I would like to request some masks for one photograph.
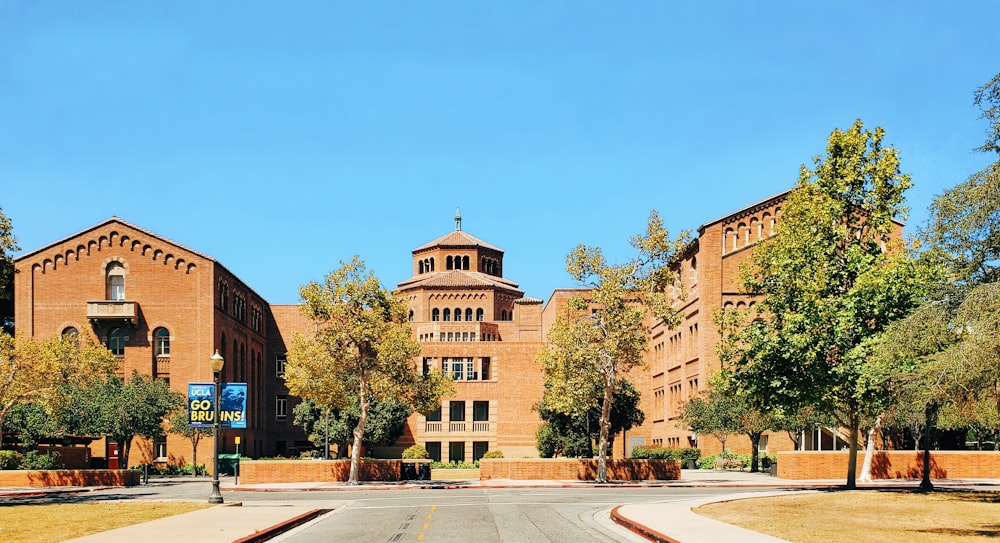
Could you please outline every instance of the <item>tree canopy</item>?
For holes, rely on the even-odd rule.
[[[536,434],[538,451],[542,457],[593,457],[594,445],[599,440],[600,420],[600,404],[599,399],[603,394],[603,388],[595,388],[592,392],[595,399],[594,406],[582,415],[568,415],[548,408],[544,395],[538,407],[539,415],[543,423]],[[645,414],[639,409],[640,393],[631,383],[623,379],[614,394],[612,403],[610,435],[629,430],[645,421]],[[546,384],[546,390],[550,390],[550,385]]]
[[[10,219],[5,216],[0,207],[0,330],[10,334],[14,334],[13,323],[13,286],[14,272],[13,253],[20,250],[15,237]]]
[[[356,400],[349,408],[341,409],[329,407],[321,408],[308,399],[297,404],[293,411],[295,424],[303,428],[309,440],[316,446],[324,450],[324,457],[328,456],[326,448],[330,444],[337,445],[338,456],[345,456],[352,438],[352,431],[357,425],[361,408]],[[383,401],[372,401],[361,445],[367,449],[372,447],[390,445],[403,435],[407,419],[412,412],[412,408],[407,404],[390,399]]]
[[[314,402],[317,406],[347,409],[356,401],[359,408],[358,422],[353,431],[352,461],[348,484],[358,485],[358,464],[368,416],[373,401],[398,400],[420,412],[427,413],[439,407],[441,396],[452,393],[453,385],[447,376],[437,372],[421,373],[413,360],[420,354],[420,345],[413,337],[408,322],[408,308],[405,302],[386,290],[358,256],[326,275],[324,283],[311,282],[300,288],[304,312],[316,325],[316,332],[309,336],[296,336],[286,366],[286,383],[291,393]]]
[[[606,262],[601,249],[579,245],[566,257],[567,271],[574,280],[588,289],[569,299],[548,332],[547,344],[537,356],[550,385],[546,398],[547,405],[554,411],[575,417],[581,416],[596,406],[600,405],[597,482],[605,482],[613,397],[622,385],[622,378],[633,368],[642,366],[649,335],[648,317],[674,327],[680,319],[666,288],[675,282],[676,274],[671,265],[676,263],[688,243],[689,236],[686,231],[672,241],[660,217],[654,210],[648,220],[645,234],[636,235],[629,241],[638,254],[625,264],[611,265]],[[590,394],[595,388],[603,392],[598,398]]]
[[[783,205],[775,236],[755,248],[751,263],[742,273],[742,292],[757,297],[756,314],[745,324],[725,329],[719,349],[728,379],[761,406],[773,406],[792,413],[808,405],[831,411],[852,434],[847,484],[854,486],[858,431],[862,416],[878,410],[882,388],[871,377],[863,342],[883,330],[891,321],[904,317],[919,303],[928,280],[927,273],[893,235],[895,219],[905,217],[904,193],[911,185],[909,176],[901,173],[897,150],[883,145],[884,129],[867,130],[859,120],[848,129],[832,131],[824,156],[816,156],[813,169],[801,168],[799,179]]]

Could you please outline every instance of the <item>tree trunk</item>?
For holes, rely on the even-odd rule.
[[[370,402],[366,393],[366,384],[363,379],[359,387],[359,398],[360,412],[357,426],[353,432],[354,441],[351,453],[351,465],[349,478],[347,482],[348,485],[358,485],[358,472],[360,460],[360,454],[363,435]]]
[[[846,487],[849,489],[856,489],[856,477],[857,461],[858,443],[860,420],[860,416],[856,411],[851,413],[849,417],[850,423],[849,454]]]
[[[868,433],[866,445],[866,451],[859,480],[862,482],[872,482],[871,471],[871,466],[874,454],[874,449],[875,437],[880,429],[883,415],[879,414],[876,418]]]
[[[750,472],[759,472],[759,441],[763,432],[750,432],[748,435],[751,441],[752,447],[751,468]]]
[[[192,476],[195,477],[198,475],[197,466],[197,450],[198,444],[200,440],[199,434],[195,433],[190,439],[192,446],[192,467]]]
[[[605,378],[600,424],[598,467],[597,471],[596,482],[601,483],[607,483],[607,462],[608,444],[609,438],[611,406],[613,395],[613,379]]]
[[[920,490],[925,491],[930,491],[934,488],[930,478],[930,469],[931,465],[930,450],[932,438],[932,434],[931,430],[936,422],[936,417],[938,406],[936,402],[931,402],[925,408],[925,427],[923,439],[923,459],[922,480],[919,486]]]

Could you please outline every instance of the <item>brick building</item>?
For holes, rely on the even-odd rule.
[[[235,452],[235,437],[241,437],[241,452],[251,456],[273,455],[302,437],[289,420],[274,416],[283,386],[273,362],[283,343],[270,308],[263,299],[215,259],[114,217],[94,226],[18,257],[15,261],[15,320],[17,332],[33,336],[74,335],[87,336],[109,347],[120,363],[119,375],[128,376],[134,370],[168,380],[172,389],[186,395],[188,382],[212,382],[209,359],[217,349],[225,359],[223,381],[248,383],[247,426],[246,430],[223,430],[222,452]],[[137,439],[130,459],[133,464],[155,461],[190,462],[193,454],[188,439],[169,435],[152,443]],[[117,445],[104,442],[93,454],[115,465]],[[211,458],[211,440],[202,440],[199,461]]]
[[[242,437],[241,453],[252,457],[293,454],[311,446],[292,422],[293,399],[282,381],[285,356],[293,332],[310,333],[312,326],[295,305],[270,305],[215,259],[115,218],[16,258],[15,321],[18,332],[42,337],[60,334],[87,334],[116,353],[125,376],[134,370],[170,380],[171,388],[184,394],[188,382],[211,382],[209,358],[217,348],[226,360],[224,381],[248,383],[248,429],[224,431],[223,452],[234,452],[234,437]],[[422,348],[417,367],[424,371],[444,371],[455,379],[455,396],[442,399],[441,409],[429,415],[411,414],[403,437],[393,446],[371,451],[378,456],[396,456],[405,446],[422,443],[436,459],[472,462],[488,450],[502,450],[507,457],[537,456],[534,436],[541,422],[534,408],[543,395],[543,374],[535,359],[560,308],[578,289],[556,289],[547,302],[526,296],[517,283],[503,276],[504,251],[461,230],[461,217],[456,214],[454,230],[411,251],[412,277],[397,284],[396,293],[409,302],[411,327]],[[623,457],[634,445],[699,446],[708,454],[721,448],[711,437],[693,435],[677,418],[680,405],[703,388],[720,363],[714,348],[718,335],[712,316],[721,309],[754,305],[738,291],[738,269],[750,256],[752,247],[772,235],[788,190],[701,225],[677,267],[686,297],[678,306],[684,318],[674,330],[653,325],[647,356],[648,367],[628,377],[641,393],[646,423],[614,439],[614,457]],[[165,440],[136,445],[135,463],[161,459],[189,463],[192,451],[186,439],[168,435]],[[808,449],[838,449],[838,432],[822,429],[804,439]],[[790,438],[780,432],[765,434],[761,446],[769,453],[792,448]],[[731,448],[749,450],[749,440],[743,435],[729,440]],[[200,458],[209,458],[211,442],[201,444]],[[113,457],[113,446],[94,455]]]

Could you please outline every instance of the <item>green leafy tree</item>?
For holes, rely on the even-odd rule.
[[[10,219],[5,216],[0,207],[0,331],[13,335],[14,331],[13,312],[13,284],[14,272],[13,253],[17,252],[20,248],[14,235]]]
[[[214,434],[210,428],[194,427],[190,425],[189,410],[185,407],[176,410],[166,418],[168,432],[188,439],[192,448],[192,464],[194,468],[191,475],[196,476],[198,473],[198,447],[202,438],[209,438]]]
[[[353,429],[352,461],[348,484],[358,485],[358,463],[372,402],[395,399],[424,414],[439,407],[441,396],[453,393],[453,385],[448,377],[436,372],[424,374],[417,370],[414,358],[420,354],[420,344],[413,339],[408,322],[408,308],[404,300],[395,297],[385,289],[357,256],[326,276],[323,284],[312,282],[299,288],[305,314],[316,323],[316,333],[308,337],[296,336],[286,365],[286,383],[291,393],[314,402],[317,406],[347,409],[356,401],[359,408],[358,424]]]
[[[726,453],[726,444],[730,436],[741,432],[743,428],[740,411],[742,407],[735,397],[717,388],[713,388],[689,399],[682,406],[680,412],[680,419],[692,429],[696,434],[711,435],[721,443],[723,455]]]
[[[352,434],[352,429],[356,427],[360,413],[360,407],[356,401],[349,407],[345,409],[320,408],[307,399],[297,405],[293,411],[295,424],[303,428],[311,442],[316,446],[325,450],[323,457],[327,457],[329,445],[337,445],[338,456],[345,456]],[[370,408],[362,444],[367,449],[378,446],[390,445],[398,440],[404,433],[407,419],[412,412],[412,408],[407,404],[389,399],[384,401],[373,401]]]
[[[117,366],[114,357],[105,347],[86,341],[79,345],[73,340],[57,337],[40,340],[20,334],[12,336],[0,331],[0,427],[4,426],[8,414],[16,407],[23,404],[35,404],[41,406],[49,413],[57,413],[66,400],[68,388],[74,385],[82,385],[110,372]],[[2,446],[2,434],[0,434],[0,446]]]
[[[539,415],[544,424],[536,434],[537,446],[541,456],[548,458],[559,456],[566,457],[593,457],[594,443],[599,441],[600,416],[601,412],[597,400],[604,391],[594,388],[595,406],[580,416],[571,416],[548,408],[544,396],[538,407]],[[609,432],[612,436],[642,424],[645,419],[643,411],[639,409],[640,393],[631,383],[624,379],[614,394],[611,411],[611,427]]]
[[[620,389],[623,378],[631,369],[644,366],[643,357],[649,337],[649,316],[675,327],[680,319],[666,288],[676,281],[676,274],[670,265],[677,260],[689,241],[686,233],[671,241],[658,214],[654,210],[649,218],[645,235],[638,235],[629,240],[638,255],[625,264],[611,265],[606,262],[601,249],[579,245],[566,257],[568,274],[588,290],[569,299],[548,332],[547,345],[540,353],[538,359],[550,384],[546,403],[552,410],[575,417],[581,416],[596,406],[600,406],[597,482],[605,482],[611,423],[611,410],[615,391]],[[596,387],[603,392],[597,400],[589,393]]]
[[[137,435],[152,439],[162,435],[164,418],[184,405],[185,399],[182,394],[170,390],[166,381],[134,372],[127,381],[115,375],[91,384],[74,388],[71,393],[70,401],[63,410],[63,418],[69,430],[82,435],[108,435],[119,445],[121,466],[129,466],[129,455],[133,438]]]
[[[893,240],[894,219],[905,215],[904,191],[911,186],[909,176],[901,173],[897,150],[883,145],[884,130],[868,131],[859,120],[846,131],[836,130],[830,135],[825,156],[815,158],[815,169],[802,167],[798,183],[788,196],[774,237],[754,249],[751,265],[743,270],[742,291],[758,298],[758,316],[745,326],[726,331],[719,348],[728,380],[759,405],[793,412],[809,404],[831,412],[849,432],[850,448],[847,487],[854,488],[859,434],[862,417],[871,416],[882,406],[880,382],[871,378],[863,341],[881,332],[892,321],[906,316],[921,298],[925,278],[912,258]]]
[[[20,444],[21,448],[25,450],[33,450],[43,438],[63,437],[64,433],[57,420],[47,411],[43,405],[36,403],[22,403],[16,405],[8,414],[4,422],[3,430],[4,434],[17,436],[17,440]]]
[[[983,145],[978,148],[979,151],[1000,153],[1000,72],[987,83],[978,89],[974,95],[974,102],[982,112],[980,118],[986,119],[989,123],[987,131],[987,138]]]

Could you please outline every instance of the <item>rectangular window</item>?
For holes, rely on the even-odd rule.
[[[458,381],[465,380],[464,369],[464,363],[463,359],[459,358],[451,359],[451,371],[453,380]]]
[[[425,418],[428,421],[436,422],[441,421],[441,409],[440,407],[435,410],[427,414]]]
[[[280,378],[284,378],[286,371],[286,358],[282,356],[276,357],[276,376]]]
[[[442,461],[441,460],[441,442],[427,442],[425,445],[425,449],[426,449],[431,460],[438,462]]]
[[[465,421],[465,401],[451,401],[449,406],[450,412],[450,421],[455,422],[461,422]]]
[[[285,420],[287,416],[287,395],[278,395],[276,399],[276,407],[275,414],[277,420]]]
[[[449,442],[449,462],[458,462],[460,463],[465,461],[465,447],[464,442]]]
[[[489,421],[489,401],[473,401],[473,421]]]
[[[153,453],[154,458],[159,459],[167,459],[167,444],[165,436],[159,436],[153,439]]]
[[[473,462],[479,461],[485,454],[489,449],[489,442],[473,442]]]
[[[477,376],[475,372],[473,358],[469,357],[471,358],[466,358],[466,375],[468,380],[476,380]]]
[[[482,357],[481,360],[481,364],[480,379],[486,381],[491,380],[491,361],[489,357]]]

